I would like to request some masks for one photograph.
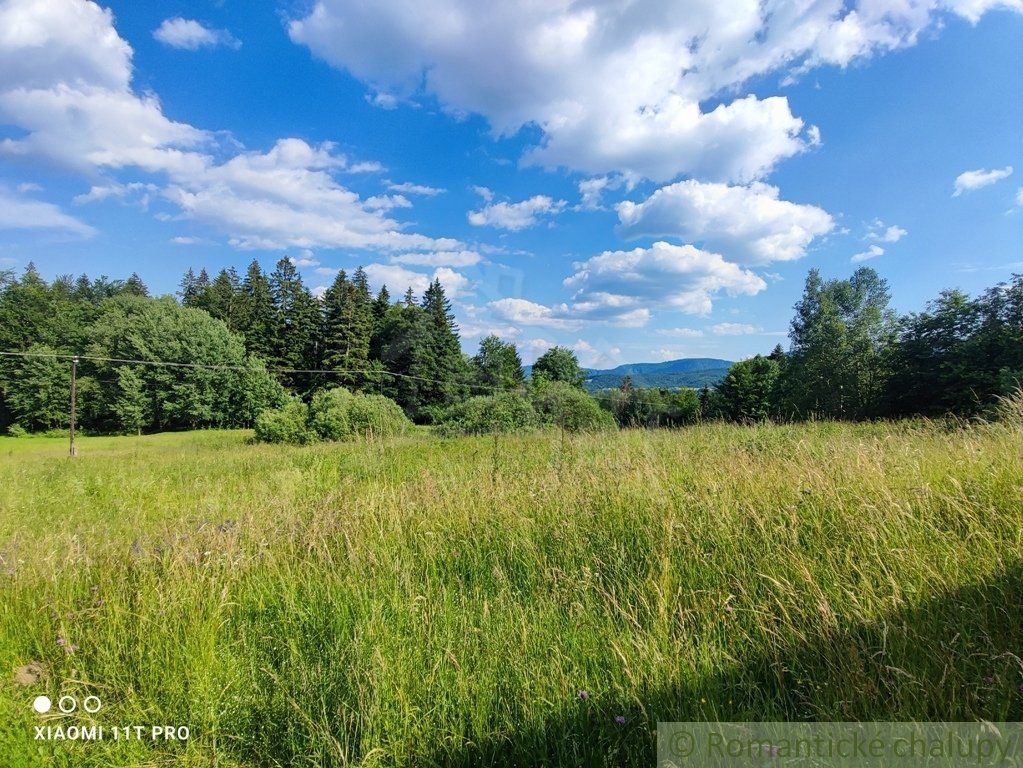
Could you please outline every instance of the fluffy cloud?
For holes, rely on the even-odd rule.
[[[488,305],[495,315],[505,320],[523,325],[542,327],[560,330],[576,330],[581,327],[582,323],[569,317],[569,311],[567,306],[563,304],[555,308],[548,307],[525,299],[517,298],[504,298],[489,303]]]
[[[352,165],[328,143],[313,146],[299,139],[280,139],[268,152],[238,152],[234,147],[216,147],[213,134],[166,117],[156,96],[136,94],[131,85],[131,48],[116,32],[111,14],[88,0],[9,0],[0,6],[0,122],[20,128],[22,135],[0,141],[0,154],[42,157],[95,178],[125,170],[159,175],[160,186],[152,189],[190,216],[220,230],[239,248],[290,248],[343,247],[388,250],[449,250],[461,247],[457,240],[412,234],[384,212],[411,203],[399,196],[380,196],[365,201],[336,181],[335,173],[358,170],[366,163]],[[133,187],[109,178],[84,195],[83,202],[121,193]]]
[[[561,212],[567,203],[563,200],[556,201],[545,195],[537,195],[531,198],[515,203],[504,202],[488,204],[480,210],[468,212],[467,217],[469,223],[475,226],[488,226],[515,231],[534,226],[541,216],[552,216]]]
[[[472,288],[471,281],[460,273],[445,267],[439,268],[429,275],[406,269],[400,265],[377,263],[372,263],[364,267],[369,283],[375,292],[385,284],[393,297],[401,294],[410,287],[417,296],[421,296],[433,280],[440,280],[449,299],[455,299],[468,295]]]
[[[63,212],[56,205],[19,196],[0,186],[0,229],[45,229],[58,230],[85,237],[92,236],[96,232],[92,227]]]
[[[243,153],[219,165],[209,164],[187,174],[171,173],[172,181],[164,195],[192,217],[205,222],[229,235],[231,244],[239,248],[286,248],[349,247],[381,250],[400,249],[450,249],[459,247],[457,240],[436,239],[400,231],[401,225],[382,214],[394,201],[365,200],[336,182],[329,170],[345,166],[344,157],[333,154],[331,144],[312,146],[299,139],[279,140],[267,153]]]
[[[630,251],[607,251],[586,261],[573,264],[576,272],[564,280],[564,286],[576,290],[574,307],[587,314],[592,314],[599,310],[615,312],[620,316],[623,310],[660,305],[692,314],[707,314],[712,310],[714,295],[723,292],[731,296],[756,294],[767,287],[765,281],[755,274],[723,259],[721,255],[701,250],[691,245],[674,245],[664,242],[656,242],[649,248],[637,248]]]
[[[477,322],[471,320],[467,322],[460,322],[459,325],[460,334],[463,339],[468,339],[481,338],[492,335],[496,336],[504,340],[515,339],[521,334],[521,330],[516,326],[508,324]]]
[[[885,250],[883,247],[876,245],[871,245],[867,250],[853,255],[850,260],[852,263],[861,263],[861,262],[876,258],[885,254]]]
[[[1010,176],[1013,172],[1012,166],[1007,166],[1001,169],[994,169],[990,170],[980,169],[963,172],[955,179],[953,197],[958,197],[964,192],[973,191],[993,184]]]
[[[601,176],[588,179],[579,182],[578,187],[580,193],[581,199],[578,207],[582,210],[598,210],[602,208],[602,195],[610,180],[609,176]]]
[[[627,237],[648,236],[673,236],[697,242],[738,262],[746,264],[764,264],[801,258],[814,238],[830,232],[835,227],[832,217],[819,207],[780,200],[778,188],[758,182],[746,187],[688,180],[657,189],[649,198],[639,203],[625,201],[616,206],[620,221],[619,232]]]
[[[1016,198],[1016,205],[1023,206],[1023,186],[1017,191]]]
[[[193,51],[203,47],[212,47],[223,45],[237,49],[242,44],[235,37],[225,30],[217,30],[206,27],[198,21],[177,17],[164,20],[161,24],[153,33],[155,39],[171,47]]]
[[[786,98],[735,97],[749,80],[772,73],[795,74],[823,64],[845,66],[859,59],[914,44],[924,31],[937,26],[941,12],[952,12],[973,21],[994,6],[1023,10],[1023,0],[923,0],[919,2],[819,1],[782,0],[768,5],[742,0],[676,2],[649,0],[623,4],[596,0],[556,0],[528,3],[500,0],[488,4],[485,14],[473,0],[382,0],[370,4],[352,0],[318,0],[306,16],[290,23],[290,37],[327,61],[354,74],[378,92],[408,96],[424,89],[451,112],[484,114],[497,134],[510,135],[525,125],[536,124],[543,134],[540,143],[525,155],[527,162],[564,166],[595,175],[618,172],[665,182],[683,173],[717,181],[747,182],[763,176],[779,161],[816,142],[817,133],[792,114]],[[700,104],[720,102],[706,112]]]
[[[905,229],[896,225],[887,225],[879,219],[875,219],[868,227],[867,239],[887,243],[895,243],[902,239],[908,233]]]

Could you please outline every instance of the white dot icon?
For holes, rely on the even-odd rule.
[[[52,704],[50,698],[44,695],[36,697],[33,703],[33,707],[37,713],[44,714],[50,711]]]

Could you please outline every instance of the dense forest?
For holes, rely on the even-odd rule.
[[[177,296],[153,297],[137,274],[121,280],[61,277],[48,284],[31,264],[19,275],[0,271],[0,351],[13,354],[0,357],[0,425],[15,433],[66,427],[70,396],[69,355],[78,355],[78,420],[84,429],[99,432],[130,432],[252,425],[261,413],[292,401],[310,403],[318,392],[338,388],[393,399],[410,419],[464,432],[548,423],[599,424],[601,410],[625,426],[676,426],[707,418],[747,421],[818,418],[863,419],[920,415],[978,415],[1023,381],[1023,276],[972,297],[956,290],[945,291],[922,312],[899,317],[891,310],[888,285],[873,269],[859,268],[849,279],[825,281],[812,269],[790,325],[790,346],[736,363],[716,388],[672,390],[634,387],[626,375],[619,386],[588,395],[581,391],[584,375],[572,351],[556,346],[538,359],[527,382],[515,345],[488,336],[474,356],[464,355],[450,304],[438,280],[419,298],[410,290],[394,302],[385,286],[373,296],[363,269],[340,273],[321,297],[314,296],[286,257],[268,274],[253,260],[243,277],[230,268],[211,278],[206,271],[186,273]]]

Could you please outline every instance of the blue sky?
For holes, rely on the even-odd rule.
[[[485,14],[471,0],[270,2],[91,3],[84,0],[0,0],[0,232],[0,268],[20,269],[32,259],[44,274],[141,275],[156,293],[173,292],[186,268],[242,268],[255,257],[268,269],[285,254],[294,258],[310,288],[326,286],[336,269],[366,265],[372,280],[398,294],[438,275],[452,296],[468,352],[489,331],[518,343],[527,362],[553,343],[574,347],[585,364],[600,366],[692,356],[742,358],[782,342],[808,268],[843,277],[864,262],[890,280],[895,308],[916,311],[946,286],[976,292],[1023,270],[1023,4],[1018,0],[774,2],[768,16],[745,0],[604,2],[492,3]]]

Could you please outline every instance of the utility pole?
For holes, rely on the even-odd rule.
[[[78,356],[74,355],[71,359],[71,384],[70,407],[70,429],[69,433],[70,437],[69,453],[70,457],[75,457],[77,453],[75,442],[76,414],[76,390],[77,368]]]

